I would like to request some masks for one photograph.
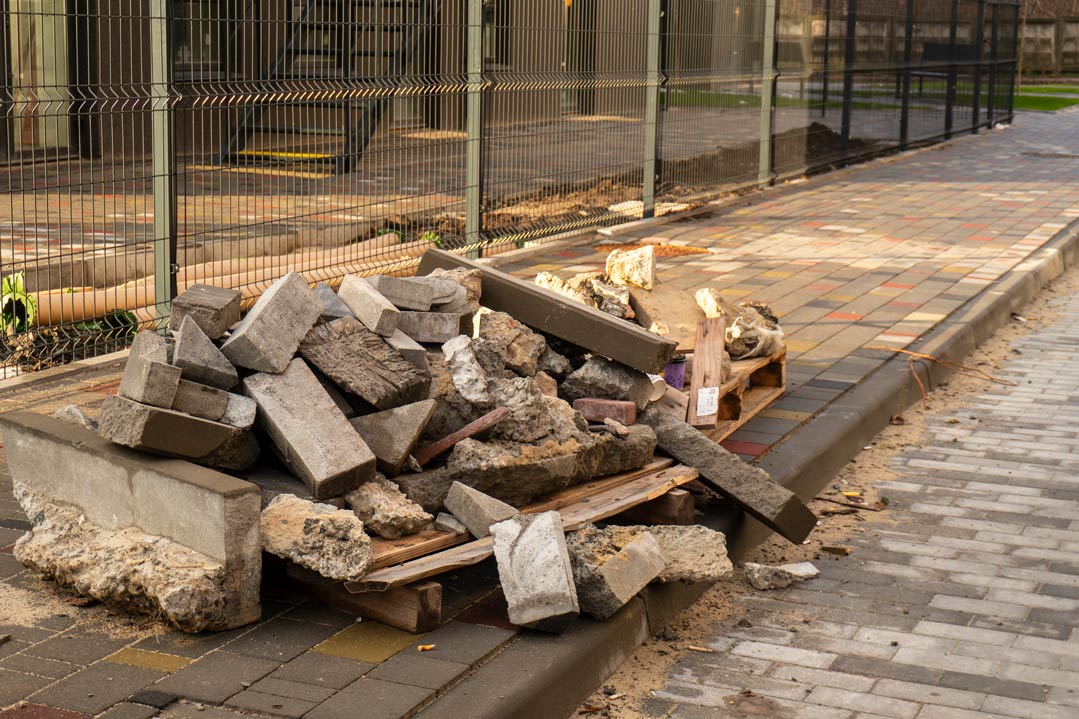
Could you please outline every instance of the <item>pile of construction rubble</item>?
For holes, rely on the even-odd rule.
[[[432,529],[492,539],[502,585],[514,623],[558,632],[580,612],[606,619],[651,581],[714,581],[730,572],[723,535],[698,526],[586,526],[565,536],[558,511],[522,515],[518,510],[557,490],[600,477],[639,468],[652,461],[657,445],[763,519],[781,523],[797,512],[797,498],[707,439],[678,415],[657,405],[657,377],[611,360],[589,347],[535,331],[506,313],[484,306],[484,270],[455,267],[415,277],[344,277],[337,292],[323,283],[312,289],[297,272],[284,276],[267,289],[241,320],[239,292],[196,284],[174,300],[168,336],[142,330],[135,338],[117,395],[105,400],[98,420],[74,417],[115,444],[225,470],[260,487],[263,507],[259,530],[262,549],[334,580],[356,581],[372,570],[372,536],[395,539]],[[542,277],[537,282],[615,316],[628,317],[628,286],[652,286],[655,256],[648,250],[613,255],[605,274],[563,288]],[[15,548],[19,560],[101,599],[117,600],[118,590],[87,579],[85,558],[59,557],[49,547],[58,539],[55,522],[47,538],[29,533]],[[733,318],[728,342],[744,356],[775,350],[782,337],[774,316],[709,295],[715,313]],[[123,604],[158,611],[185,630],[216,625],[213,621],[193,621],[159,595],[153,582],[135,582]],[[185,562],[184,583],[198,587],[197,562]]]

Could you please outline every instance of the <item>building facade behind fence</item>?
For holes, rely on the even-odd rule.
[[[119,0],[5,0],[0,55],[2,91],[0,240],[5,366],[8,374],[75,360],[124,347],[136,325],[166,316],[170,297],[194,281],[240,288],[249,301],[289,268],[331,283],[347,272],[407,271],[424,247],[460,248],[475,255],[497,253],[573,230],[614,224],[692,206],[723,194],[1011,121],[1019,5],[991,0]]]

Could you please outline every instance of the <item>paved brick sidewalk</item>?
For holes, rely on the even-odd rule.
[[[758,715],[788,719],[1070,719],[1079,717],[1079,400],[1079,295],[1067,300],[1060,322],[1016,342],[1022,356],[1013,356],[999,375],[1017,382],[1014,388],[997,388],[974,397],[962,410],[930,418],[926,446],[906,449],[892,464],[898,479],[877,485],[893,501],[886,518],[871,518],[851,557],[819,563],[822,577],[785,590],[753,594],[752,628],[720,631],[711,645],[721,653],[686,657],[678,662],[655,707],[658,716],[685,719],[759,716],[735,711],[753,704],[768,710]],[[759,697],[734,696],[748,688]]]
[[[842,393],[876,370],[890,353],[863,349],[867,345],[906,346],[1018,264],[1079,216],[1079,111],[1056,114],[1023,114],[1012,128],[964,138],[950,145],[849,170],[841,177],[822,176],[809,184],[747,198],[746,204],[707,219],[662,225],[636,233],[618,234],[628,243],[640,238],[710,249],[712,253],[665,259],[658,263],[661,283],[691,292],[704,285],[720,288],[731,298],[772,302],[789,337],[789,395],[733,436],[726,446],[752,460]],[[528,278],[545,269],[564,276],[602,268],[606,255],[587,245],[531,257],[502,268]]]

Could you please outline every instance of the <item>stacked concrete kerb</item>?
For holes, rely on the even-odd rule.
[[[700,479],[794,539],[812,518],[797,499],[686,424],[686,410],[660,401],[670,389],[657,374],[671,361],[678,342],[627,320],[628,285],[654,286],[654,252],[647,248],[613,255],[604,276],[589,278],[589,291],[540,287],[442,251],[429,251],[416,277],[346,276],[337,291],[291,272],[273,283],[242,318],[238,291],[195,284],[176,299],[168,332],[141,331],[134,340],[116,396],[107,397],[94,417],[69,408],[58,419],[20,412],[0,418],[16,493],[34,528],[18,542],[14,555],[26,565],[95,599],[162,616],[184,632],[233,628],[258,619],[262,551],[283,559],[292,577],[314,577],[351,593],[404,586],[384,573],[402,568],[395,551],[423,561],[442,549],[495,557],[511,622],[547,632],[562,632],[581,612],[606,621],[653,582],[711,583],[730,573],[724,536],[698,526],[635,527],[616,532],[593,526],[587,499],[543,505],[555,492],[574,497],[577,484],[633,471],[668,490],[660,470],[675,461],[698,467]],[[708,309],[756,323],[761,315],[713,301]],[[674,468],[683,483],[698,475],[688,467]],[[657,448],[674,458],[652,467]]]

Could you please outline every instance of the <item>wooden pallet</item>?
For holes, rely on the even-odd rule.
[[[786,381],[786,349],[770,356],[736,361],[732,363],[731,376],[720,388],[719,420],[715,428],[700,430],[707,436],[717,443],[725,439],[774,402],[784,393]]]

